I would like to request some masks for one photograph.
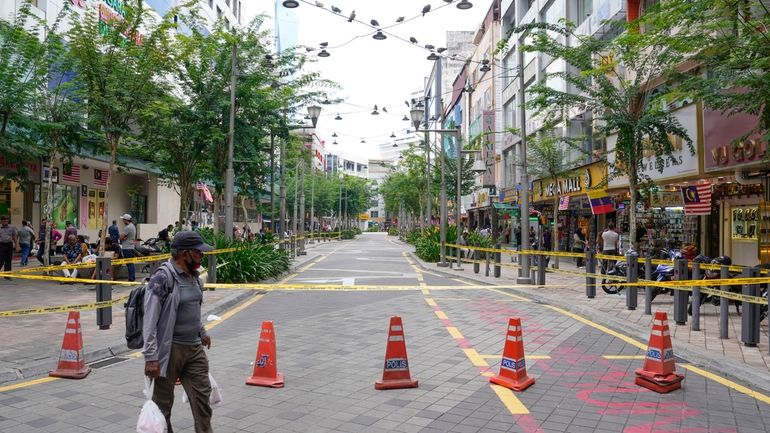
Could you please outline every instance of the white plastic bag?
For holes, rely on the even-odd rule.
[[[136,429],[137,433],[165,433],[167,426],[165,418],[156,403],[152,401],[152,397],[154,388],[154,381],[145,376],[145,385],[144,394],[147,399],[143,406],[138,419]]]
[[[221,391],[218,385],[211,374],[209,372],[209,378],[211,386],[210,404],[214,405],[218,404],[222,402],[222,396]]]
[[[211,374],[209,372],[209,377],[211,388],[211,392],[209,400],[211,405],[216,405],[222,402],[222,398],[221,391],[218,385]],[[188,403],[189,399],[185,391],[183,391],[182,400],[183,403]]]

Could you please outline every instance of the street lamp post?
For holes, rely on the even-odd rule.
[[[341,239],[342,221],[342,183],[344,178],[344,174],[339,172],[339,166],[338,168],[339,192],[338,210],[337,227],[337,231]]]
[[[236,92],[237,70],[237,45],[233,44],[232,50],[231,67],[230,102],[230,110],[228,136],[228,157],[226,173],[225,192],[226,209],[225,210],[225,236],[229,239],[233,239],[233,218],[234,196],[234,170],[233,166],[234,152],[234,136]]]
[[[526,238],[528,245],[529,233],[529,184],[527,171],[526,132],[525,96],[524,69],[523,41],[519,40],[518,55],[519,71],[518,75],[519,87],[519,102],[520,136],[520,160],[521,166],[520,189],[520,195],[521,199],[520,204],[520,228],[522,244]],[[517,280],[517,284],[531,284],[529,255],[521,254],[519,259],[521,275]],[[521,250],[525,249],[522,245]]]
[[[310,234],[311,232],[310,244],[314,244],[314,200],[315,178],[315,171],[313,168],[311,163],[310,173],[311,175],[311,193],[310,216]]]

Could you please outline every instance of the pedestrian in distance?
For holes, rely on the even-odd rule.
[[[110,225],[108,229],[109,238],[111,238],[114,244],[119,242],[120,235],[120,231],[116,220],[114,220],[113,219],[111,227]],[[101,238],[101,236],[98,237]]]
[[[144,304],[143,330],[145,367],[145,375],[155,380],[152,399],[158,406],[165,417],[169,433],[173,433],[171,422],[171,412],[174,400],[174,382],[179,379],[189,399],[196,433],[212,433],[211,422],[212,410],[209,401],[211,390],[209,378],[209,365],[204,346],[210,349],[211,341],[201,321],[202,285],[198,272],[205,252],[212,251],[213,247],[206,244],[197,232],[183,231],[175,235],[171,245],[173,258],[162,265],[151,277],[145,293]]]
[[[120,237],[123,257],[127,259],[135,257],[135,251],[136,229],[132,221],[132,216],[129,214],[123,214],[121,218],[125,227],[123,233]],[[131,282],[135,281],[135,265],[132,263],[127,263],[126,266],[128,274],[128,281]]]
[[[77,229],[71,221],[66,221],[65,225],[65,229],[64,236],[65,242],[68,240],[70,235],[73,235],[77,237],[78,233]]]
[[[80,263],[83,256],[81,244],[78,242],[78,238],[74,235],[70,235],[67,239],[62,249],[64,256],[64,264],[72,265]],[[77,278],[78,273],[78,269],[63,269],[62,272],[65,278]]]
[[[50,231],[46,234],[46,227],[48,220],[45,216],[41,221],[38,234],[38,241],[37,239],[38,249],[37,258],[42,265],[45,265],[44,257],[46,253],[46,245],[47,235],[50,236],[50,245],[48,255],[51,256],[56,249],[57,242],[62,239],[63,235],[51,225]]]
[[[579,227],[574,234],[573,237],[572,249],[574,253],[584,254],[586,245],[586,237],[583,228]],[[580,256],[576,258],[576,263],[578,269],[584,267],[584,257]]]
[[[6,272],[10,272],[12,268],[11,263],[14,250],[18,252],[20,251],[19,242],[19,237],[17,229],[9,224],[9,216],[4,215],[0,217],[0,267]],[[4,279],[10,280],[9,276]]]
[[[615,221],[610,221],[605,230],[597,240],[597,250],[603,251],[601,254],[617,256],[619,253],[620,234],[615,230]],[[605,274],[608,269],[610,260],[606,259],[602,261],[601,273]]]
[[[25,220],[22,223],[22,227],[18,230],[19,240],[19,244],[21,251],[20,266],[24,266],[28,265],[28,258],[31,250],[32,244],[35,238],[34,230],[30,226],[30,222]]]

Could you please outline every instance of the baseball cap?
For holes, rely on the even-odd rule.
[[[132,216],[129,214],[125,214],[120,217],[122,220],[126,220],[130,221],[132,220]]]
[[[173,239],[171,245],[172,249],[185,250],[196,250],[204,252],[214,251],[213,247],[205,243],[201,236],[197,232],[191,231],[183,231],[176,234]]]

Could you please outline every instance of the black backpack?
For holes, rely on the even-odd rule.
[[[125,336],[128,349],[140,349],[144,347],[143,332],[144,299],[149,280],[146,280],[142,285],[131,290],[128,299],[124,305],[125,309],[125,321],[126,329]],[[166,264],[162,264],[158,271],[166,272],[167,281],[172,280],[170,288],[162,300],[162,304],[166,300],[169,294],[173,292],[173,289],[176,284],[176,280],[169,269]]]

